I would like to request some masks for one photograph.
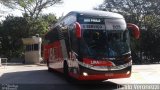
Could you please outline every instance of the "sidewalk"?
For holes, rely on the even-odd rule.
[[[36,67],[40,66],[41,67],[42,66],[47,67],[45,63],[40,64],[42,63],[38,64],[30,64],[16,63],[5,63],[7,64],[3,64],[0,66],[0,70],[3,69],[9,68],[20,67]],[[1,74],[1,70],[0,72]]]

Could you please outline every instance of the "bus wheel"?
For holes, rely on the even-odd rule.
[[[51,72],[52,72],[52,68],[48,67],[48,71]]]
[[[65,78],[68,79],[69,75],[68,66],[67,62],[65,60],[63,69]]]
[[[51,72],[52,70],[53,69],[49,67],[49,61],[47,59],[47,63],[48,71]]]

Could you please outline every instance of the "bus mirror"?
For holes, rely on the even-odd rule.
[[[132,36],[133,34],[134,38],[139,39],[140,35],[140,31],[138,26],[134,24],[130,23],[127,23],[127,27],[130,31],[131,29]]]
[[[75,24],[76,34],[77,39],[78,38],[81,38],[81,27],[79,23],[77,21]]]

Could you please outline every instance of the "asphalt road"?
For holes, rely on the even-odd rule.
[[[101,82],[92,81],[80,82],[70,81],[66,81],[62,74],[53,72],[49,72],[47,71],[47,67],[44,65],[15,65],[1,66],[0,69],[0,90],[99,90],[118,89],[122,89],[120,90],[127,89],[131,89],[129,90],[135,89],[140,90],[134,85],[139,85],[139,87],[145,90],[149,88],[152,89],[160,89],[160,64],[156,64],[154,65],[133,65],[132,74],[133,75],[129,78],[119,79],[111,79]],[[140,85],[145,85],[149,86],[153,85],[155,86],[151,88],[149,87],[140,87]]]

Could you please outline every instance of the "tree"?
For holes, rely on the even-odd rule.
[[[23,37],[27,37],[26,33],[28,29],[28,25],[26,20],[22,17],[18,17],[8,16],[5,21],[4,21],[2,25],[2,29],[0,30],[0,34],[2,38],[1,42],[2,46],[1,53],[2,54],[8,57],[15,56],[19,55],[21,52],[23,48],[22,45],[21,38]]]
[[[31,18],[35,18],[37,19],[40,14],[42,11],[42,10],[47,8],[56,4],[58,4],[62,3],[62,0],[0,0],[1,3],[6,6],[12,9],[18,9],[22,11],[23,11],[23,15],[26,17],[27,15],[27,17],[29,16]]]
[[[0,23],[0,57],[1,57],[2,45],[2,31],[1,33],[2,29],[2,23]]]
[[[24,52],[23,48],[24,49],[23,47],[22,38],[27,38],[35,35],[38,34],[41,36],[43,36],[48,30],[48,28],[51,23],[51,21],[55,22],[58,20],[56,19],[54,14],[50,14],[48,15],[40,16],[40,17],[36,19],[32,19],[32,20],[22,17],[18,17],[10,16],[7,17],[6,20],[3,21],[2,25],[0,25],[0,37],[2,37],[1,42],[2,48],[0,48],[0,55],[2,54],[8,57],[21,57],[22,55],[23,50]]]
[[[20,57],[22,53],[23,49],[23,45],[21,39],[24,38],[33,36],[37,34],[38,34],[41,36],[43,36],[48,30],[49,25],[56,23],[57,19],[55,15],[54,14],[44,15],[41,14],[43,10],[51,6],[53,6],[57,4],[61,4],[62,2],[62,0],[0,0],[0,4],[1,3],[7,7],[8,7],[14,10],[14,9],[18,9],[22,11],[23,13],[23,17],[19,17],[9,16],[6,17],[6,21],[5,19],[0,26],[0,37],[3,37],[1,38],[0,39],[2,49],[1,47],[0,50],[0,55],[2,54],[8,57]]]

